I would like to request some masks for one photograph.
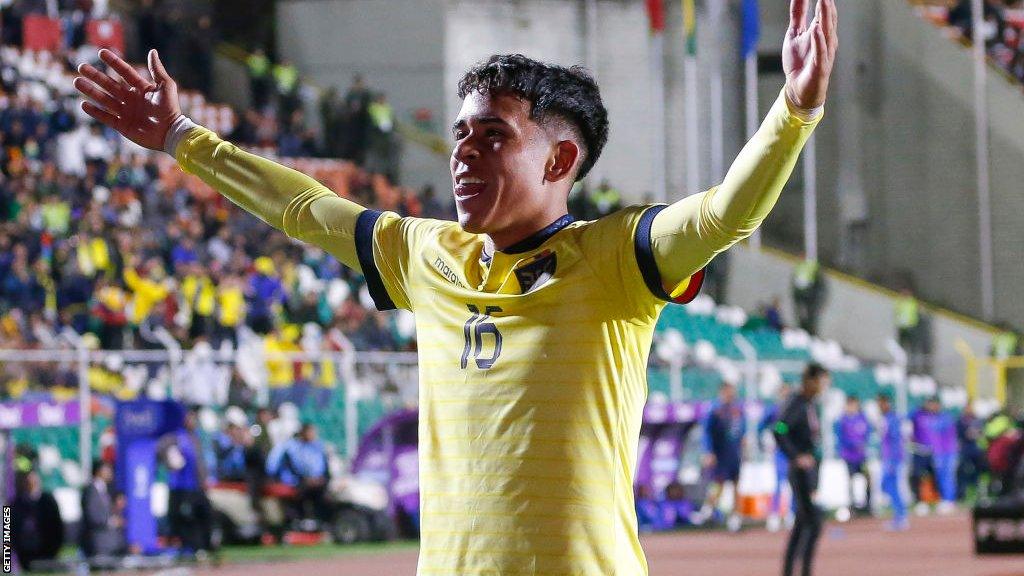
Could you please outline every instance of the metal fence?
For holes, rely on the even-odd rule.
[[[343,430],[328,430],[327,438],[344,438],[337,447],[339,454],[349,458],[355,454],[361,434],[387,411],[417,404],[418,375],[416,353],[400,353],[335,351],[287,352],[266,351],[253,342],[222,352],[205,347],[186,351],[176,347],[154,350],[89,350],[81,340],[73,340],[66,349],[0,350],[0,395],[7,408],[37,402],[44,407],[70,401],[89,408],[77,419],[77,457],[81,479],[88,479],[99,435],[96,425],[110,419],[114,401],[141,398],[174,400],[210,408],[215,415],[231,404],[254,408],[290,402],[306,409],[302,419],[312,416],[343,423]],[[0,421],[0,430],[28,433],[17,416]],[[272,382],[269,372],[276,368],[296,375],[287,385]],[[52,421],[31,423],[34,427],[62,426]]]

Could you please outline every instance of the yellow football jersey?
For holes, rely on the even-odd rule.
[[[294,238],[320,246],[347,265],[362,270],[379,309],[402,307],[416,312],[420,360],[421,575],[543,575],[566,574],[636,576],[648,573],[638,541],[632,485],[646,384],[646,365],[655,322],[665,300],[689,301],[699,287],[702,273],[686,278],[713,257],[756,229],[774,206],[808,137],[822,116],[793,109],[781,92],[759,131],[742,150],[720,186],[664,206],[631,207],[594,222],[559,221],[518,244],[489,256],[484,253],[484,237],[466,233],[454,222],[409,218],[368,210],[331,192],[313,179],[237,148],[206,129],[182,125],[167,140],[182,168],[200,177],[235,203]]]
[[[360,263],[379,309],[401,307],[415,311],[419,348],[421,539],[419,575],[642,575],[648,571],[639,541],[633,495],[633,478],[642,413],[647,394],[646,367],[656,320],[668,297],[661,286],[650,248],[650,223],[662,206],[632,207],[593,222],[574,222],[568,215],[532,237],[490,257],[484,253],[483,237],[462,231],[457,223],[411,218],[368,210],[360,215],[355,234]],[[700,286],[696,275],[681,298],[688,301]]]

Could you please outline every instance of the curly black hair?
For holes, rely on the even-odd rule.
[[[582,161],[576,180],[582,179],[593,167],[607,141],[609,126],[607,111],[603,104],[596,81],[580,66],[565,67],[540,62],[519,54],[495,55],[468,70],[458,84],[458,97],[463,100],[471,92],[490,93],[509,93],[531,102],[530,118],[540,123],[556,120],[565,121],[578,135],[582,145]]]

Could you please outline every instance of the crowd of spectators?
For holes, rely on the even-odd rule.
[[[108,349],[165,347],[154,337],[164,329],[186,348],[236,345],[240,331],[258,335],[267,349],[308,350],[306,334],[319,335],[317,350],[338,350],[346,341],[359,350],[402,351],[416,347],[407,320],[394,313],[377,313],[367,294],[362,277],[321,250],[300,245],[185,177],[165,155],[147,152],[92,121],[80,109],[71,81],[76,65],[96,58],[96,48],[81,44],[78,49],[34,53],[6,45],[0,53],[0,349],[55,348],[68,344],[60,336],[68,327],[85,336],[90,347]],[[389,184],[387,179],[338,160],[327,184],[360,203],[409,215],[450,218],[451,205],[441,202],[429,187],[419,192]],[[298,139],[278,129],[274,104],[265,110],[244,112],[227,136],[270,155],[301,156],[318,153],[307,134]],[[6,397],[17,396],[31,377],[29,368],[10,363],[3,366]],[[75,386],[73,369],[63,377],[45,378],[48,385]],[[291,369],[277,367],[277,380],[292,382]],[[304,121],[301,109],[291,111],[292,127]],[[4,26],[5,39],[18,40],[10,25]],[[360,99],[371,109],[379,97]],[[267,364],[272,382],[276,366]]]
[[[1024,4],[1019,0],[984,0],[983,9],[984,21],[982,27],[987,55],[1019,81],[1024,82],[1024,14]],[[974,36],[972,5],[972,0],[956,0],[952,2],[942,2],[926,1],[925,4],[937,4],[937,20],[947,25],[959,36],[970,41]]]

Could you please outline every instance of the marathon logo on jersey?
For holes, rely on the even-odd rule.
[[[434,268],[450,283],[461,288],[465,288],[466,287],[462,284],[454,270],[438,255],[433,263]]]
[[[535,256],[532,260],[516,269],[515,273],[520,285],[521,293],[526,294],[539,287],[554,277],[557,265],[556,253],[546,250]]]

